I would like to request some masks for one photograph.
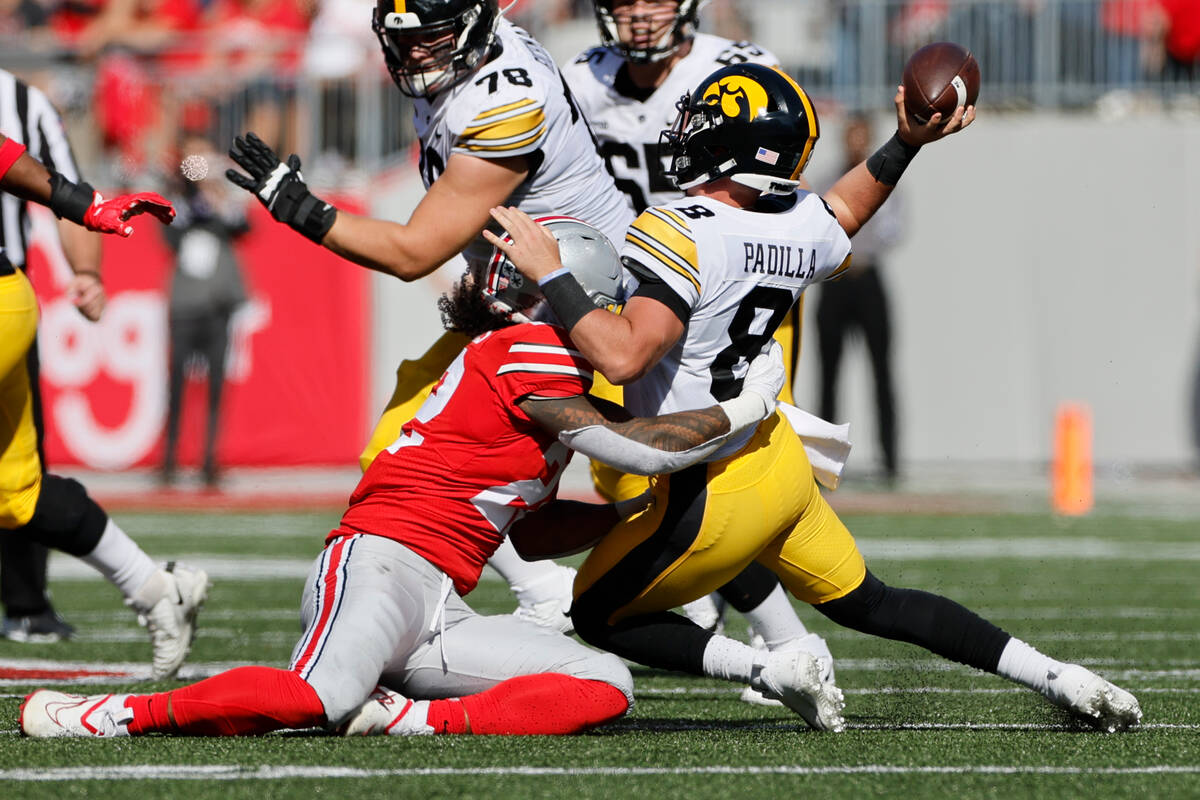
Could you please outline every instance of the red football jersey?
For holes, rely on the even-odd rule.
[[[403,426],[401,436],[377,456],[357,486],[341,524],[328,538],[353,533],[367,533],[396,539],[450,575],[460,596],[473,589],[486,562],[517,518],[551,499],[572,452],[520,410],[516,402],[526,396],[563,397],[588,393],[593,379],[593,368],[571,343],[563,329],[544,323],[517,324],[474,339],[450,366],[412,420]]]

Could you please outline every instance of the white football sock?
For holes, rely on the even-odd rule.
[[[997,674],[1044,694],[1048,691],[1049,681],[1061,671],[1063,664],[1041,653],[1031,646],[1016,637],[1011,637],[1001,655],[997,668]]]
[[[799,619],[789,600],[788,595],[781,585],[777,584],[772,592],[756,607],[743,614],[755,632],[762,636],[768,649],[773,650],[789,641],[805,636],[809,632]]]
[[[110,517],[104,531],[93,551],[81,557],[83,561],[96,569],[119,589],[126,599],[132,599],[139,591],[158,571],[158,567],[149,557]]]
[[[560,584],[552,579],[558,576],[561,567],[549,559],[532,562],[524,561],[506,537],[488,562],[509,584],[521,604],[529,605],[557,598],[560,593]]]
[[[765,658],[763,654],[748,645],[721,635],[715,635],[710,638],[703,655],[703,669],[706,676],[748,684],[757,667],[761,670],[762,662],[756,663],[756,659]]]

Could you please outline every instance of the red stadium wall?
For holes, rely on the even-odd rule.
[[[258,204],[252,204],[250,232],[237,243],[250,298],[234,317],[217,459],[225,466],[354,465],[366,431],[369,324],[368,274],[273,221]],[[167,398],[167,290],[172,256],[153,221],[140,221],[131,239],[105,238],[104,275],[110,303],[100,324],[86,322],[64,295],[69,269],[52,238],[53,219],[37,217],[29,270],[42,304],[39,334],[48,464],[114,469],[156,465],[161,461]],[[205,377],[192,375],[185,398],[179,454],[182,465],[199,463],[204,423]]]

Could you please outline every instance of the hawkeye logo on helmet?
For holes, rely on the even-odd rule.
[[[768,109],[768,94],[765,88],[751,78],[739,75],[725,77],[707,87],[703,95],[704,102],[711,106],[718,106],[725,117],[739,120],[750,121]]]

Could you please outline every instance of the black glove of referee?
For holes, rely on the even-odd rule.
[[[276,220],[285,223],[311,240],[319,244],[333,224],[337,214],[337,208],[314,196],[308,189],[300,172],[301,161],[298,155],[292,153],[283,164],[274,151],[253,133],[249,132],[243,137],[237,136],[229,153],[234,162],[247,172],[248,176],[231,169],[226,171],[227,180],[255,194]]]

